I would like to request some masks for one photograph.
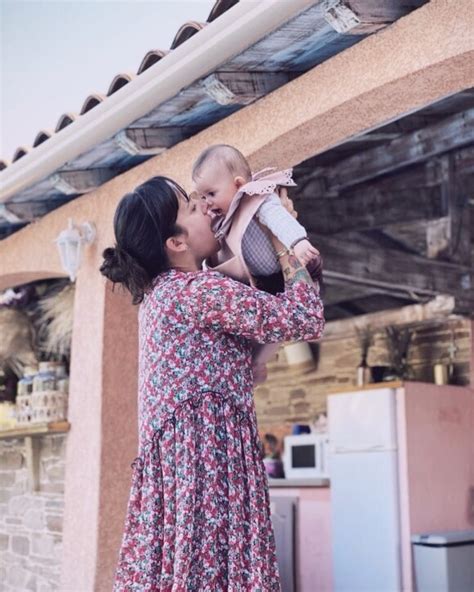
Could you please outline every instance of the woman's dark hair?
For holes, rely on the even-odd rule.
[[[175,182],[167,177],[158,176],[150,179],[122,198],[117,207],[114,218],[115,247],[106,248],[103,252],[104,261],[100,268],[100,272],[115,284],[122,284],[131,293],[134,305],[142,302],[145,294],[158,274],[168,270],[170,266],[165,247],[166,240],[170,237],[178,234],[184,230],[177,225],[178,204],[177,193],[181,193],[185,201],[189,199],[185,191]]]

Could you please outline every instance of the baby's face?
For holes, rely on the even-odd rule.
[[[224,166],[220,166],[219,163],[214,162],[203,166],[199,174],[194,180],[194,188],[198,196],[205,202],[207,206],[206,210],[212,217],[216,216],[225,215],[228,211],[233,198],[239,187],[232,175]]]

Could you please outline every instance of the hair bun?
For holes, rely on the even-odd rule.
[[[137,304],[142,301],[143,286],[150,285],[150,278],[147,272],[137,259],[117,245],[113,247],[106,248],[103,252],[103,256],[104,260],[100,268],[100,272],[107,278],[115,284],[121,284],[129,290],[134,295],[133,300],[133,304]]]
[[[126,260],[129,256],[118,247],[108,247],[103,252],[104,261],[100,268],[100,272],[106,277],[114,283],[123,283],[126,277],[129,265]]]

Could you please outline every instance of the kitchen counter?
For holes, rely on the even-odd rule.
[[[290,488],[323,487],[330,487],[330,479],[320,478],[281,479],[269,478],[268,481],[270,488]]]
[[[275,522],[280,533],[285,517],[285,498],[291,501],[293,505],[295,552],[294,556],[297,585],[298,592],[325,592],[334,590],[332,571],[331,512],[331,489],[329,479],[313,478],[294,478],[292,479],[269,479],[269,489],[270,507],[273,514],[278,513],[278,508],[283,508],[280,517]],[[288,546],[281,546],[282,536],[277,543],[277,553],[284,557],[288,552]]]

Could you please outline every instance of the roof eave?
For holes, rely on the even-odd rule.
[[[79,117],[71,124],[6,168],[0,175],[0,203],[6,201],[19,192],[54,173],[65,164],[112,136],[149,112],[158,105],[172,98],[185,87],[206,75],[262,38],[319,0],[263,0],[257,3],[251,0],[241,0],[240,2],[174,50],[92,110]]]

